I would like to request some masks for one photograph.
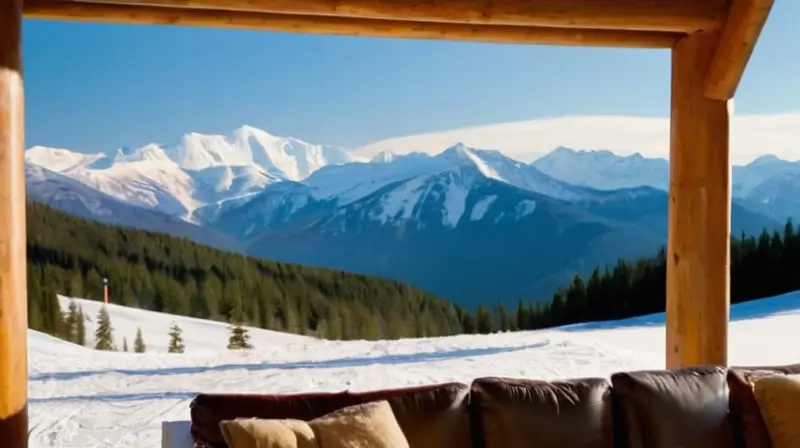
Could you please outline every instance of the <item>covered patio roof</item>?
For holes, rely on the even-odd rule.
[[[106,23],[197,26],[321,34],[528,44],[672,49],[670,181],[667,282],[666,368],[703,364],[727,364],[729,294],[731,166],[729,156],[729,128],[734,94],[773,4],[771,0],[81,0],[0,0],[0,439],[7,448],[27,447],[27,287],[26,260],[24,98],[21,44],[22,18]]]

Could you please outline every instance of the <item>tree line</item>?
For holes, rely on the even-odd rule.
[[[30,328],[57,335],[63,334],[64,320],[56,295],[103,300],[103,278],[107,278],[112,303],[150,310],[333,339],[387,339],[405,337],[423,337],[456,334],[462,331],[462,316],[467,312],[452,303],[401,282],[335,270],[268,261],[213,249],[182,238],[108,225],[72,216],[40,203],[29,201],[27,205],[28,303]]]
[[[479,306],[472,321],[464,329],[468,332],[488,333],[496,331],[539,329],[576,323],[622,319],[666,311],[666,251],[663,247],[655,256],[632,261],[620,260],[614,265],[595,269],[587,279],[576,275],[569,284],[553,295],[549,301],[519,301],[515,309],[510,309],[502,304],[492,307]],[[738,303],[800,290],[800,229],[788,219],[782,232],[764,230],[757,236],[739,235],[731,240],[731,303]]]
[[[64,319],[55,294],[102,300],[102,279],[107,276],[113,302],[128,306],[214,320],[281,331],[335,339],[385,339],[537,329],[582,322],[620,319],[664,311],[666,300],[666,256],[663,248],[654,256],[597,268],[588,278],[577,276],[548,300],[519,300],[515,306],[483,304],[470,311],[401,282],[333,270],[267,261],[212,249],[181,238],[102,224],[67,215],[42,204],[28,202],[28,264],[29,318],[31,328],[57,335],[64,334]],[[765,230],[758,236],[741,235],[731,240],[731,300],[736,303],[800,289],[800,230],[789,220],[782,232]]]

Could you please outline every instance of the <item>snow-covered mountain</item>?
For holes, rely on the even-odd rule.
[[[467,305],[480,301],[546,297],[576,273],[587,274],[596,267],[623,258],[651,255],[666,241],[668,162],[662,159],[561,147],[528,164],[493,149],[475,149],[457,141],[438,151],[376,151],[367,158],[333,147],[309,144],[292,138],[276,137],[252,127],[242,127],[229,136],[187,134],[176,146],[152,145],[118,151],[113,157],[36,146],[26,152],[31,197],[85,217],[155,230],[152,222],[169,222],[165,232],[181,234],[171,226],[183,224],[237,241],[230,244],[252,255],[398,278]],[[788,216],[800,216],[800,164],[764,156],[734,170],[733,232],[759,233],[763,228],[777,229]],[[209,236],[194,234],[195,241]]]
[[[402,155],[381,153],[371,161],[324,167],[301,182],[277,182],[248,200],[209,214],[208,224],[245,242],[248,254],[398,278],[469,305],[490,296],[499,300],[547,295],[577,272],[586,273],[597,266],[624,258],[652,255],[665,240],[667,196],[663,190],[645,187],[605,191],[577,186],[552,178],[531,165],[515,161],[495,151],[473,149],[459,143],[434,156],[421,153]],[[765,227],[777,228],[779,223],[734,206],[735,230],[758,231]]]
[[[647,186],[667,191],[669,182],[669,164],[667,160],[659,158],[647,158],[637,154],[625,157],[614,154],[608,150],[594,151],[581,151],[561,147],[531,164],[552,177],[572,184],[602,190],[612,190],[642,186]],[[781,221],[791,218],[800,220],[800,163],[783,160],[773,155],[762,155],[746,165],[732,167],[732,196],[754,211]]]
[[[797,223],[800,218],[800,163],[782,160],[774,156],[767,155],[758,158],[744,167],[735,167],[733,173],[734,178],[733,193],[734,197],[740,198],[748,207],[755,211],[779,220],[791,218]]]
[[[384,199],[383,210],[364,218],[385,222],[396,214],[408,218],[414,207],[429,194],[442,194],[451,199],[447,203],[450,221],[461,219],[456,210],[463,205],[463,197],[476,179],[491,179],[559,200],[574,201],[590,198],[595,192],[557,180],[540,172],[537,168],[511,159],[496,151],[469,148],[462,144],[457,144],[434,156],[418,153],[395,155],[387,152],[378,155],[370,161],[327,166],[317,171],[302,182],[286,182],[272,185],[246,202],[228,207],[225,211],[212,214],[204,210],[197,215],[208,219],[208,223],[219,225],[227,231],[249,236],[263,229],[273,229],[292,219],[297,212],[307,217],[322,212],[329,212],[353,203],[357,204],[380,191],[391,191]],[[444,181],[449,187],[441,192],[431,186]]]
[[[667,190],[669,185],[669,164],[666,159],[658,158],[646,158],[638,153],[628,156],[619,156],[607,150],[590,151],[586,150],[575,150],[563,147],[558,147],[553,151],[535,161],[531,164],[543,172],[557,179],[577,185],[604,190],[611,190],[647,186]]]
[[[277,137],[250,126],[238,128],[231,136],[191,133],[184,136],[178,144],[169,146],[152,144],[133,149],[122,148],[112,157],[102,154],[86,154],[66,149],[35,147],[25,151],[28,164],[43,167],[80,182],[123,202],[169,215],[192,220],[194,211],[202,207],[249,195],[263,190],[266,185],[283,180],[301,180],[325,165],[345,163],[355,160],[348,152],[340,148],[311,144],[292,138]]]
[[[242,248],[235,238],[207,227],[203,227],[148,209],[122,202],[91,187],[64,175],[39,166],[29,164],[26,168],[26,190],[27,198],[53,207],[64,212],[80,217],[118,226],[130,227],[187,238],[214,247],[230,251],[240,251]]]

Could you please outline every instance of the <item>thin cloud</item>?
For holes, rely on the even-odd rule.
[[[585,150],[606,149],[623,156],[639,152],[642,156],[669,158],[669,119],[607,115],[597,116],[574,116],[496,124],[388,139],[353,149],[357,156],[370,158],[379,153],[387,150],[396,154],[404,154],[415,151],[435,154],[459,142],[472,147],[498,150],[511,157],[528,163],[560,146]],[[731,158],[733,164],[745,164],[764,154],[771,154],[785,160],[795,161],[800,160],[800,112],[776,114],[746,115],[734,115],[731,126]]]

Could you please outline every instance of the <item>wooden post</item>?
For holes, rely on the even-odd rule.
[[[21,50],[22,0],[0,0],[0,444],[5,448],[18,448],[27,447],[28,418],[27,413],[27,302],[24,135],[24,112]]]
[[[706,98],[704,92],[705,80],[719,41],[719,32],[690,34],[677,42],[672,53],[671,136],[666,318],[667,368],[706,364],[727,365],[727,345],[730,287],[730,272],[731,169],[729,151],[730,102]]]
[[[104,277],[103,279],[103,283],[104,303],[107,305],[109,303],[108,284],[108,279]]]

